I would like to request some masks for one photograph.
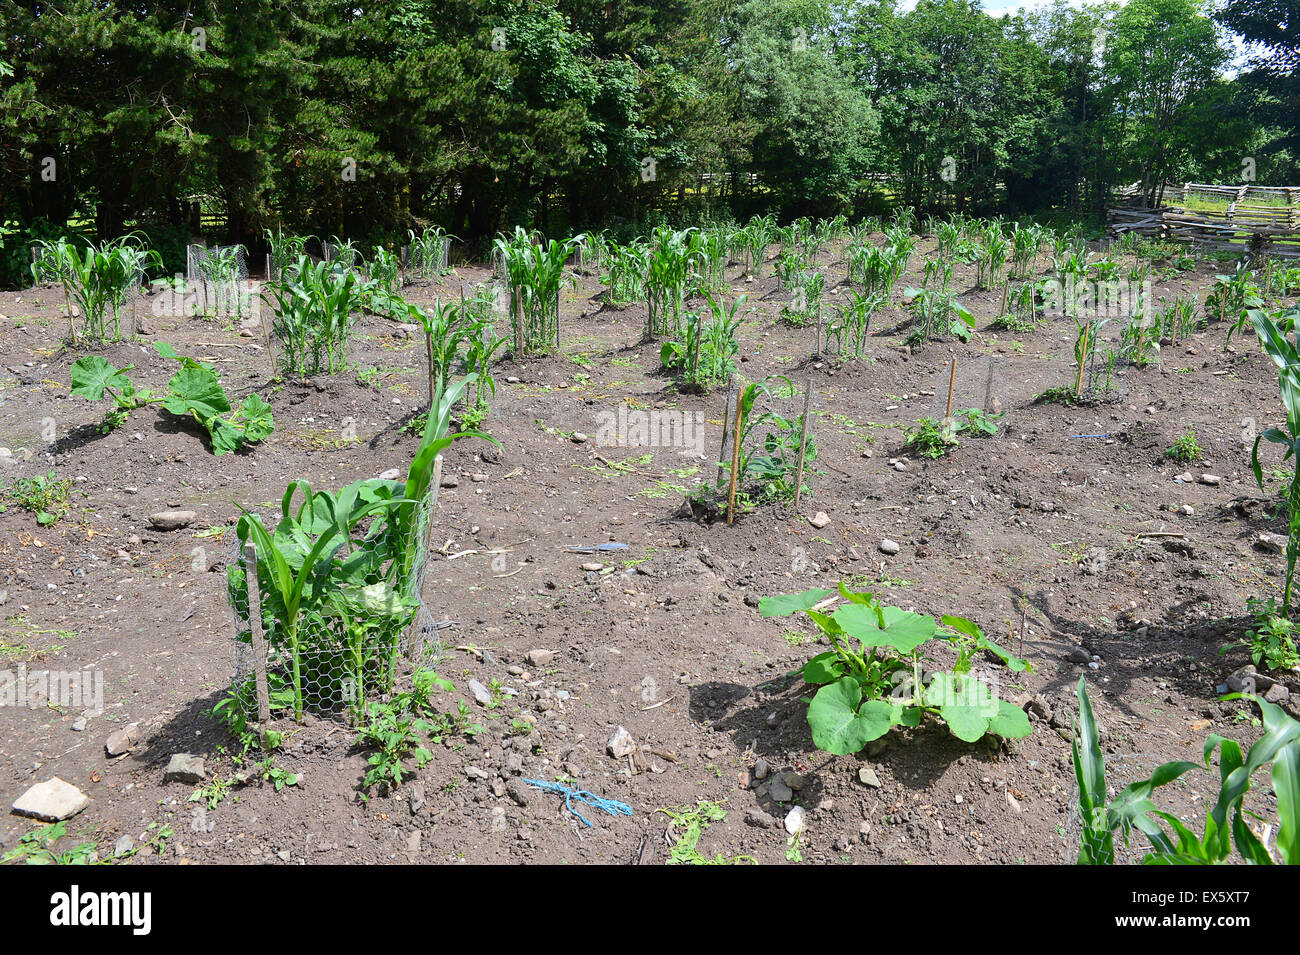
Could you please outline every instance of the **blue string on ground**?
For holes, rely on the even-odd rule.
[[[544,791],[564,794],[566,808],[589,828],[593,825],[571,805],[574,800],[612,815],[623,815],[630,816],[634,813],[630,807],[621,801],[605,799],[587,791],[579,789],[570,789],[558,783],[532,779],[526,779],[522,781]]]

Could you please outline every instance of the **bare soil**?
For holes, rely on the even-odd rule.
[[[645,310],[609,308],[592,278],[562,296],[563,353],[497,366],[498,397],[486,425],[503,449],[464,439],[447,456],[423,598],[436,617],[450,619],[439,667],[487,729],[474,740],[453,739],[394,793],[358,799],[366,757],[348,726],[313,717],[291,731],[276,764],[304,778],[279,792],[255,781],[210,809],[162,776],[172,753],[203,755],[210,777],[233,775],[230,736],[210,711],[230,685],[234,652],[223,570],[241,505],[271,515],[290,479],[330,488],[408,464],[419,437],[404,429],[425,397],[424,342],[387,319],[363,315],[352,343],[353,374],[276,383],[259,334],[241,338],[238,320],[154,315],[148,298],[139,307],[146,335],[99,350],[146,387],[163,388],[175,367],[147,346],[155,338],[216,364],[234,398],[255,390],[273,405],[277,431],[247,452],[214,457],[195,428],[150,405],[107,436],[96,428],[105,408],[69,395],[69,366],[86,349],[66,347],[62,294],[45,287],[0,295],[0,443],[15,452],[6,477],[48,472],[72,479],[71,513],[48,528],[11,502],[0,518],[0,668],[102,669],[105,712],[74,728],[81,711],[43,705],[0,709],[0,796],[7,806],[31,784],[56,775],[82,788],[92,803],[69,823],[69,841],[94,840],[105,855],[123,834],[143,845],[154,822],[175,830],[161,855],[151,845],[130,863],[665,862],[676,835],[664,810],[717,801],[728,813],[702,834],[703,855],[787,862],[786,812],[754,767],[798,773],[793,799],[809,812],[798,850],[805,863],[1073,862],[1078,835],[1069,739],[1079,675],[1086,672],[1115,779],[1126,783],[1168,759],[1198,759],[1211,732],[1249,743],[1258,735],[1249,706],[1220,700],[1216,688],[1247,656],[1219,650],[1243,635],[1246,596],[1279,594],[1284,559],[1254,546],[1258,531],[1282,531],[1276,493],[1255,486],[1243,431],[1282,419],[1274,369],[1248,333],[1225,349],[1225,325],[1164,349],[1153,367],[1121,369],[1110,401],[1075,408],[1034,401],[1046,388],[1073,383],[1074,324],[1056,322],[1020,336],[986,330],[999,302],[959,269],[954,283],[981,329],[972,340],[905,348],[906,314],[897,306],[876,318],[869,361],[812,358],[815,330],[784,325],[774,278],[732,281],[757,309],[742,327],[742,375],[812,380],[818,461],[802,506],[758,506],[729,526],[677,517],[686,490],[714,468],[725,394],[680,395],[659,369],[657,344],[639,345]],[[819,648],[797,618],[762,619],[757,598],[844,580],[908,609],[965,615],[1034,664],[1033,673],[1002,675],[1001,695],[1023,703],[1040,696],[1032,737],[998,746],[962,744],[935,724],[893,734],[865,755],[832,758],[812,747],[798,667]],[[596,447],[597,416],[620,405],[703,412],[706,459],[682,448]],[[944,412],[952,358],[957,358],[957,408],[1000,405],[1002,432],[931,460],[906,456],[903,429]],[[592,827],[523,779],[562,780],[631,807],[631,817],[578,806]],[[1192,774],[1164,796],[1178,813],[1199,819],[1217,788],[1217,771]],[[472,265],[407,293],[422,303],[488,277]],[[1212,262],[1154,287],[1168,298],[1205,289],[1222,266]],[[519,691],[492,709],[476,704],[465,688],[470,677]],[[104,739],[134,721],[144,737],[130,755],[108,759]],[[198,512],[185,530],[153,531],[147,516],[170,507]],[[1164,451],[1192,428],[1205,458],[1183,466]],[[609,757],[605,741],[622,725],[642,748],[630,760]],[[0,820],[0,851],[11,848],[34,823],[11,814]],[[924,241],[901,285],[916,284],[930,243]],[[1218,486],[1173,480],[1182,471],[1221,476]],[[844,278],[844,264],[827,258],[828,286]],[[525,659],[534,648],[556,652],[543,667]],[[607,541],[626,550],[572,553]],[[1081,646],[1098,666],[1069,662]],[[1276,806],[1265,796],[1254,808],[1267,819]],[[901,545],[894,557],[878,550],[885,537]],[[798,415],[801,393],[780,405]]]

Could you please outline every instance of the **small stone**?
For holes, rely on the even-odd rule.
[[[871,767],[864,766],[859,769],[858,778],[861,783],[872,788],[881,788],[881,783],[876,773]]]
[[[489,476],[487,474],[476,472],[471,475],[472,482],[477,483],[482,483],[487,481]]]
[[[817,529],[822,529],[830,523],[830,518],[823,512],[819,511],[809,520],[810,524]]]
[[[289,862],[291,858],[291,850],[283,849],[276,853],[277,857],[283,862]]]
[[[632,752],[635,746],[635,741],[631,734],[622,726],[618,726],[611,735],[607,743],[607,751],[609,755],[617,759],[622,759]]]
[[[878,545],[880,552],[889,555],[895,555],[899,553],[900,549],[900,545],[896,542],[887,538],[881,541]]]
[[[206,775],[203,758],[187,754],[174,754],[171,758],[166,770],[164,781],[169,783],[173,781],[196,785],[206,780]]]
[[[469,690],[477,702],[482,705],[487,706],[493,702],[492,694],[484,685],[475,679],[471,678],[467,685]]]
[[[417,814],[425,804],[426,795],[424,783],[420,782],[416,782],[412,787],[408,797],[410,811],[412,815]]]
[[[1269,553],[1280,554],[1285,552],[1287,544],[1287,537],[1269,532],[1259,532],[1255,537],[1253,542],[1256,547]]]
[[[490,778],[489,773],[475,766],[468,766],[464,768],[464,770],[466,776],[471,779],[486,779]]]
[[[158,512],[149,516],[149,523],[156,529],[166,531],[181,529],[190,525],[197,517],[196,512],[188,510],[169,510]]]
[[[516,376],[508,376],[506,380],[508,384],[516,384],[520,383],[520,379]]]
[[[531,666],[538,667],[544,667],[550,664],[554,659],[556,655],[555,651],[538,648],[528,652],[526,656],[526,660]]]
[[[907,470],[907,466],[905,462],[901,461],[897,461],[893,466],[895,471],[902,472]]]
[[[1188,483],[1192,483],[1193,477],[1190,472],[1184,472],[1174,477],[1175,482]]]
[[[506,811],[504,807],[493,807],[491,811],[490,827],[490,831],[494,833],[503,833],[507,831],[507,824]]]
[[[1222,480],[1221,476],[1207,473],[1202,473],[1199,478],[1200,483],[1211,486],[1218,486],[1221,484]]]
[[[598,572],[603,569],[604,564],[597,562],[584,562],[581,566],[581,570],[588,572]]]
[[[1091,662],[1091,656],[1085,648],[1075,646],[1069,652],[1067,658],[1069,662],[1079,664],[1085,664]]]
[[[416,829],[409,834],[406,841],[406,858],[409,863],[414,863],[417,859],[421,848],[422,840],[422,830]]]
[[[576,444],[581,444],[588,441],[588,436],[584,433],[580,432],[576,432],[571,435],[571,441]]]
[[[113,853],[114,858],[119,858],[128,854],[134,849],[134,843],[132,837],[128,835],[123,835],[115,842]]]
[[[753,772],[754,779],[760,781],[766,779],[770,773],[770,767],[767,761],[760,757],[755,764]]]
[[[759,810],[750,810],[745,813],[744,820],[746,825],[756,828],[772,828],[774,824],[774,819],[768,814]]]
[[[109,735],[105,743],[105,752],[110,757],[116,757],[129,752],[140,742],[139,723],[131,723]]]
[[[787,785],[794,791],[801,791],[807,783],[807,777],[799,773],[791,771],[782,774],[782,778]]]
[[[397,480],[401,475],[401,471],[396,468],[389,468],[377,476],[381,480]]]
[[[769,789],[769,794],[773,800],[779,803],[783,803],[791,801],[793,797],[793,789],[782,778],[778,777],[771,782]]]
[[[12,812],[49,822],[55,822],[69,818],[83,811],[89,804],[89,798],[76,787],[55,776],[45,782],[30,786],[12,805]]]
[[[1195,512],[1194,507],[1188,503],[1177,507],[1177,513],[1187,516],[1194,516]]]
[[[1275,683],[1266,693],[1264,699],[1270,703],[1279,704],[1284,704],[1289,701],[1290,693],[1289,688],[1280,683]]]
[[[459,482],[457,476],[453,475],[446,475],[441,478],[440,483],[441,488],[453,489],[457,488]]]
[[[75,719],[71,728],[75,732],[84,732],[87,726],[87,717],[82,716]]]
[[[791,835],[797,835],[804,829],[805,823],[805,810],[800,806],[794,806],[786,816],[784,822],[784,826],[787,832]]]
[[[959,793],[954,796],[954,803],[960,805],[963,801],[963,795]]]

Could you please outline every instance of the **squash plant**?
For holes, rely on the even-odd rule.
[[[815,745],[836,756],[855,753],[896,726],[915,727],[928,717],[939,719],[957,738],[971,743],[987,735],[1021,739],[1032,731],[1025,712],[1000,698],[970,671],[978,652],[989,652],[1016,672],[1031,668],[1028,663],[991,642],[974,622],[957,616],[934,617],[883,605],[872,594],[849,591],[841,581],[837,593],[845,602],[829,614],[815,609],[835,595],[828,589],[813,589],[797,594],[761,598],[758,609],[765,618],[804,613],[830,641],[832,649],[811,658],[801,671],[806,682],[818,688],[809,705],[807,716]],[[948,670],[922,679],[927,647],[935,639],[947,640],[958,650],[957,662]]]

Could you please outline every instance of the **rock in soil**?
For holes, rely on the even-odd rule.
[[[187,510],[169,510],[157,512],[149,516],[149,523],[156,529],[164,531],[178,530],[189,526],[197,517],[196,512]]]
[[[45,782],[31,786],[12,804],[12,811],[17,814],[31,817],[48,822],[55,822],[69,818],[83,811],[89,804],[89,798],[76,787],[55,776]]]
[[[607,751],[609,755],[617,759],[625,758],[635,748],[635,741],[629,732],[622,726],[618,726],[611,735],[607,743]]]
[[[109,735],[105,743],[105,752],[110,757],[116,757],[130,752],[140,741],[139,723],[130,723]]]
[[[179,782],[196,785],[206,781],[206,775],[203,758],[188,754],[174,754],[171,758],[165,773],[164,782]]]

